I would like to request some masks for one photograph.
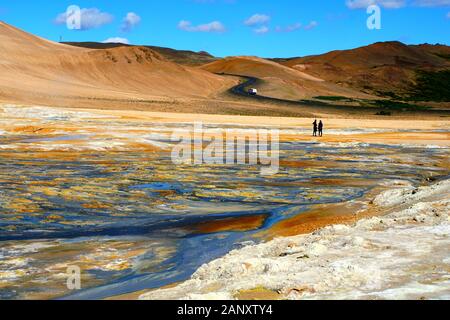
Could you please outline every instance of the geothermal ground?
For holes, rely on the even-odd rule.
[[[430,186],[429,181],[444,179],[449,175],[449,122],[445,120],[413,122],[409,121],[362,121],[341,119],[326,121],[325,138],[311,138],[311,119],[244,117],[55,108],[34,106],[0,105],[0,299],[75,298],[97,299],[110,298],[174,298],[218,297],[241,298],[269,295],[276,298],[329,297],[389,297],[386,290],[390,288],[392,297],[403,297],[418,288],[428,297],[445,297],[448,278],[448,182]],[[280,172],[272,176],[260,176],[260,166],[196,165],[174,165],[170,157],[172,131],[181,128],[191,130],[194,122],[202,122],[206,128],[276,128],[280,130]],[[82,269],[82,291],[69,291],[66,286],[67,268],[76,265]],[[353,223],[368,216],[376,216],[371,220],[363,220],[355,227],[329,227],[306,237],[297,235],[310,233],[328,225]],[[217,270],[215,260],[241,247],[223,259],[226,269]],[[248,253],[244,264],[237,264],[234,259]],[[323,276],[319,282],[308,276],[316,271]],[[168,290],[156,290],[187,280],[178,287]],[[364,278],[365,265],[374,269],[369,277]],[[229,282],[229,275],[235,271],[238,281]],[[187,297],[182,288],[188,288],[193,295]],[[293,238],[271,240],[281,236],[298,236]],[[383,262],[373,266],[374,257]],[[391,257],[400,257],[394,266]],[[293,273],[282,272],[288,267]]]
[[[225,300],[242,299],[443,299],[450,299],[450,263],[449,246],[450,222],[449,218],[450,204],[448,197],[450,190],[450,181],[446,180],[434,185],[417,189],[410,185],[402,183],[393,183],[394,189],[386,191],[376,196],[373,205],[387,212],[394,211],[386,215],[363,219],[352,225],[332,225],[307,235],[276,239],[270,242],[233,251],[225,257],[212,262],[201,267],[190,280],[173,288],[158,290],[141,295],[139,299],[221,299]]]

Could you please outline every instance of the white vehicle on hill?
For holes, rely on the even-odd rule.
[[[258,94],[258,90],[254,88],[250,88],[249,90],[248,88],[248,94],[251,95],[256,95]]]

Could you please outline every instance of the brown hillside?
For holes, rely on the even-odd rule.
[[[415,70],[439,70],[450,66],[447,60],[433,53],[433,49],[437,52],[442,52],[444,45],[441,49],[431,46],[408,46],[399,42],[383,42],[351,50],[335,51],[321,55],[289,59],[279,62],[283,65],[306,72],[329,81],[358,89],[383,92],[392,91],[402,92],[415,82]]]
[[[320,78],[309,74],[299,69],[289,68],[278,63],[260,58],[243,56],[241,57],[230,57],[213,62],[203,66],[202,69],[215,73],[220,73],[247,76],[258,78],[263,80],[263,84],[258,87],[262,95],[285,99],[295,100],[313,97],[323,95],[342,95],[352,97],[361,97],[365,96],[356,91],[338,86],[332,83],[327,82]]]
[[[218,59],[206,52],[197,52],[186,50],[177,50],[169,48],[154,46],[142,46],[157,52],[161,55],[168,60],[178,64],[189,66],[198,66],[215,61]],[[87,42],[64,42],[64,44],[79,47],[91,49],[110,49],[120,47],[134,47],[131,45],[124,44],[118,43],[109,43]]]
[[[411,46],[419,49],[431,54],[436,55],[441,58],[450,59],[450,46],[448,46],[440,44],[433,45],[429,44],[420,44],[422,45]]]
[[[189,97],[206,97],[214,94],[233,84],[230,80],[214,75],[200,69],[179,65],[169,61],[158,53],[148,48],[142,47],[120,47],[102,50],[93,50],[55,43],[32,35],[4,23],[0,22],[0,98],[4,101],[36,101],[37,98],[50,104],[57,104],[59,98],[66,98],[87,97],[93,99],[141,99]]]

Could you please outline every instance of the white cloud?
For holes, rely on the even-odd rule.
[[[437,7],[450,6],[450,0],[415,0],[414,3],[414,5],[425,7]]]
[[[183,20],[179,22],[178,27],[181,31],[182,30],[189,32],[215,32],[219,33],[227,31],[226,30],[225,26],[220,22],[218,21],[214,21],[206,24],[196,25],[198,26],[193,26],[191,22]]]
[[[263,14],[255,14],[243,22],[246,24],[244,25],[250,26],[254,26],[258,25],[267,24],[271,19],[271,17],[267,15]]]
[[[129,32],[136,26],[141,22],[141,17],[135,13],[133,12],[129,12],[125,17],[123,20],[122,24],[121,29],[123,32]]]
[[[297,23],[284,27],[279,27],[281,26],[276,27],[275,31],[278,32],[287,32],[287,33],[296,31],[300,29],[301,29],[302,25],[301,23]]]
[[[346,4],[348,8],[353,9],[364,9],[372,5],[376,4],[382,7],[389,9],[394,9],[401,8],[406,6],[406,0],[346,0]]]
[[[449,18],[450,20],[450,12],[448,12],[446,16],[448,20]]]
[[[103,41],[103,43],[115,43],[130,44],[129,40],[125,38],[117,37],[112,37],[110,38],[109,38]]]
[[[316,21],[311,21],[311,22],[303,28],[306,30],[310,30],[316,28],[318,26],[318,22]]]
[[[108,24],[112,22],[114,18],[110,13],[103,12],[96,8],[82,8],[81,11],[81,26],[80,30],[88,30],[100,27],[104,25]],[[65,12],[58,15],[55,20],[55,23],[61,25],[66,24],[67,18],[67,13]]]
[[[255,33],[258,34],[265,34],[269,32],[271,30],[266,26],[263,26],[259,27],[255,29],[254,30]]]

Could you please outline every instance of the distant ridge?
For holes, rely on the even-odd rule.
[[[281,59],[274,58],[264,59],[258,57],[240,56],[228,57],[224,59],[217,58],[205,52],[197,52],[150,46],[145,47],[159,53],[168,60],[182,65],[199,67],[213,73],[224,73],[255,77],[265,80],[260,88],[265,90],[270,96],[295,100],[307,97],[326,95],[340,95],[349,97],[388,96],[401,95],[410,92],[411,88],[416,84],[417,72],[422,70],[435,72],[450,69],[450,47],[442,44],[435,44],[407,45],[397,41],[376,42],[370,45],[348,50],[338,50],[319,55]],[[100,49],[130,46],[122,44],[84,42],[86,43],[66,43],[74,46],[95,49]]]
[[[197,52],[186,50],[178,50],[164,47],[152,46],[140,46],[148,48],[159,53],[163,56],[170,61],[180,64],[190,66],[198,66],[212,62],[218,59],[207,52],[203,51]],[[110,49],[118,47],[133,47],[133,45],[124,44],[120,43],[110,43],[88,42],[62,42],[65,44],[73,46],[86,48],[93,49]]]
[[[403,92],[415,84],[417,70],[434,71],[450,69],[450,47],[443,45],[408,45],[395,41],[390,42],[380,42],[367,46],[354,49],[333,51],[325,54],[298,58],[284,59],[273,59],[281,64],[310,74],[335,83],[372,93],[377,92]]]
[[[367,96],[357,91],[347,88],[342,87],[324,80],[301,70],[294,69],[269,60],[256,57],[246,56],[240,56],[236,57],[227,57],[202,66],[202,69],[219,74],[230,74],[254,77],[262,80],[258,87],[263,95],[275,98],[291,100],[299,100],[316,96],[329,95],[340,95],[354,97],[366,98]]]

